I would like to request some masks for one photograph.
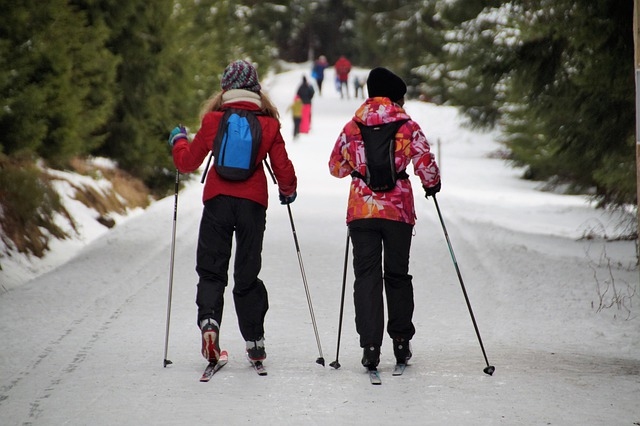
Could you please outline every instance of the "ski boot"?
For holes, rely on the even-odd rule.
[[[220,357],[219,334],[219,326],[217,322],[210,318],[202,320],[200,325],[202,336],[202,356],[211,363],[216,363]]]

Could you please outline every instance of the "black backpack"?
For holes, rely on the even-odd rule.
[[[363,180],[372,191],[379,192],[391,191],[395,187],[397,179],[408,179],[409,175],[404,170],[397,172],[395,166],[395,136],[402,125],[409,120],[402,120],[380,125],[370,126],[366,126],[356,121],[360,130],[364,144],[365,150],[366,173],[364,176],[360,173],[356,171],[351,172],[351,176],[357,177]]]
[[[212,157],[214,157],[214,167],[219,176],[227,180],[236,181],[243,181],[252,176],[256,168],[256,161],[262,137],[262,128],[254,112],[243,109],[229,108],[224,113],[214,140],[212,149],[202,181],[203,183]]]

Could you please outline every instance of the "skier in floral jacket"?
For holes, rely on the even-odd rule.
[[[347,223],[353,248],[355,322],[363,353],[362,365],[372,369],[378,365],[384,329],[383,287],[386,295],[388,315],[387,331],[393,342],[394,353],[397,363],[405,364],[412,355],[409,342],[415,333],[415,328],[412,322],[414,303],[412,277],[409,273],[409,255],[413,229],[416,217],[411,182],[407,179],[397,179],[395,188],[385,192],[374,192],[360,177],[353,177],[350,188],[347,213]],[[395,167],[398,172],[404,171],[411,162],[414,172],[420,179],[427,198],[439,192],[441,184],[439,170],[427,140],[419,125],[410,118],[403,108],[406,85],[402,79],[385,68],[372,69],[367,79],[368,99],[359,107],[351,121],[345,125],[336,142],[329,160],[330,173],[337,178],[351,177],[354,170],[364,177],[366,170],[364,144],[358,122],[367,126],[377,125],[408,119],[397,131],[395,143]]]

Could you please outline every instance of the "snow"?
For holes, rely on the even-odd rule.
[[[520,171],[489,155],[499,149],[498,132],[478,133],[465,128],[455,109],[408,101],[407,111],[420,123],[440,159],[444,184],[438,200],[490,364],[497,368],[493,376],[483,374],[485,363],[432,199],[427,201],[413,175],[418,217],[410,260],[416,299],[414,356],[403,377],[392,377],[393,355],[388,337],[383,346],[380,366],[383,386],[371,386],[360,362],[361,352],[355,332],[351,284],[353,276],[349,265],[338,371],[328,366],[335,359],[346,235],[345,219],[348,181],[332,178],[327,171],[328,155],[340,130],[362,101],[338,99],[329,68],[323,95],[314,99],[313,132],[292,141],[292,119],[285,111],[302,76],[310,68],[306,66],[266,78],[264,85],[279,108],[288,149],[299,176],[298,198],[291,206],[322,348],[316,343],[287,209],[279,205],[275,188],[271,187],[261,275],[270,293],[270,309],[266,319],[267,377],[258,377],[246,361],[229,289],[220,342],[230,355],[229,363],[206,385],[197,381],[206,364],[199,353],[199,332],[195,323],[195,247],[201,210],[201,185],[196,175],[179,194],[168,357],[174,363],[163,369],[174,200],[170,196],[127,218],[110,231],[97,229],[90,212],[73,211],[82,218],[82,237],[55,243],[51,254],[41,262],[26,260],[32,269],[15,267],[18,256],[2,260],[0,306],[0,425],[226,424],[307,425],[405,424],[412,425],[631,425],[640,423],[640,318],[634,242],[607,240],[621,233],[619,217],[594,209],[587,198],[539,191],[538,184],[519,179]],[[321,350],[327,366],[314,363]],[[10,269],[22,271],[19,277],[7,275]],[[366,70],[354,70],[354,74],[366,76]]]
[[[97,221],[100,214],[75,198],[77,190],[81,188],[91,188],[97,192],[106,194],[111,191],[112,185],[110,181],[53,169],[46,169],[46,173],[52,178],[52,183],[55,190],[60,195],[65,208],[74,221],[75,229],[65,215],[55,213],[55,224],[69,237],[63,240],[51,238],[49,242],[49,251],[45,257],[40,259],[31,256],[19,255],[14,250],[10,250],[6,253],[5,247],[0,247],[0,294],[23,284],[36,277],[52,270],[71,259],[75,254],[89,243],[104,235],[109,229]],[[112,212],[108,216],[116,223],[120,223],[142,213],[142,208],[130,208],[125,215]],[[111,168],[115,167],[112,161],[104,158],[93,158],[90,163],[103,168]]]

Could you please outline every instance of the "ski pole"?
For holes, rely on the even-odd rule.
[[[322,351],[315,317],[310,294],[302,259],[296,231],[290,206],[290,204],[287,204],[287,208],[295,244],[298,259],[305,291],[312,322],[320,356],[316,359],[316,363],[324,366],[325,362]]]
[[[171,306],[172,298],[173,276],[174,266],[176,233],[177,217],[179,182],[179,172],[176,168],[175,187],[174,208],[173,219],[172,240],[171,247],[170,262],[169,283],[168,298],[166,322],[165,342],[164,351],[164,360],[163,364],[165,367],[173,362],[167,359],[170,322]]]
[[[485,361],[486,365],[483,372],[491,376],[495,371],[495,367],[489,364],[489,363],[474,315],[472,309],[461,274],[449,237],[435,194],[434,193],[433,198],[435,205],[444,233],[451,257],[453,261],[462,290],[472,321]]]
[[[336,353],[336,357],[335,361],[331,362],[330,366],[338,370],[341,366],[338,360],[339,358],[339,350],[340,346],[343,316],[344,303],[345,299],[345,295],[347,272],[348,257],[350,234],[347,228],[347,235],[345,251],[345,255],[343,275],[342,289],[341,296],[341,301],[339,315],[339,320],[337,342]]]
[[[291,210],[290,204],[287,204],[287,208],[291,226],[295,245],[300,268],[304,286],[310,314],[320,356],[316,359],[316,363],[325,366],[325,361],[323,355],[317,326],[306,276],[304,269],[302,258]],[[269,164],[265,158],[264,163],[274,183],[277,184],[276,178]]]
[[[266,159],[265,158],[264,163],[273,181],[273,183],[277,185],[277,181],[275,175]]]

